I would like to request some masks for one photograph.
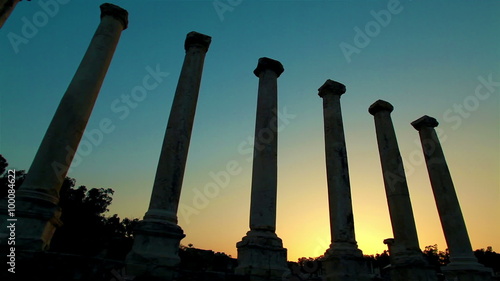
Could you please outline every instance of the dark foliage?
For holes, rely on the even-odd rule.
[[[188,247],[181,245],[179,251],[179,255],[181,259],[180,267],[182,270],[193,271],[206,271],[223,272],[227,273],[232,272],[234,268],[237,264],[237,261],[224,253],[220,252],[216,252],[209,250],[204,250],[195,248],[190,243]]]
[[[109,211],[108,208],[112,201],[113,190],[109,188],[93,188],[89,190],[84,186],[75,187],[75,179],[66,178],[61,189],[60,196],[60,205],[63,211],[61,219],[64,225],[56,231],[51,244],[51,250],[53,251],[92,256],[98,255],[103,257],[115,259],[124,259],[132,245],[132,229],[138,220],[133,220],[127,219],[121,220],[116,214],[110,217],[105,217],[105,213]]]
[[[122,220],[116,214],[110,217],[105,217],[112,200],[113,190],[109,188],[95,188],[89,189],[85,186],[76,187],[76,179],[66,177],[62,185],[60,191],[60,200],[59,204],[62,209],[62,214],[61,218],[63,225],[55,233],[52,239],[51,244],[50,251],[71,254],[86,256],[98,256],[104,258],[123,260],[131,248],[133,240],[132,230],[139,220],[126,218]],[[8,184],[8,177],[7,173],[8,161],[0,154],[0,186],[2,190],[2,197],[7,196]],[[23,182],[26,176],[25,170],[17,170],[15,188],[17,190]]]
[[[474,253],[479,262],[480,263],[486,266],[491,268],[496,272],[500,272],[500,254],[493,251],[492,247],[490,246],[485,249],[479,249],[474,251]]]

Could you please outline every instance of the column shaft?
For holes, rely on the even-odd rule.
[[[386,101],[379,100],[370,106],[369,111],[374,117],[378,145],[386,194],[391,220],[394,238],[394,244],[392,254],[406,254],[421,255],[411,202],[402,160],[400,153],[394,128],[390,114],[393,109],[392,105]]]
[[[393,110],[393,106],[389,103],[382,100],[378,100],[369,107],[369,111],[374,117],[378,145],[386,194],[390,215],[394,238],[384,240],[384,243],[388,245],[390,254],[391,268],[391,279],[395,281],[433,281],[438,279],[436,273],[425,260],[419,246],[417,232],[408,188],[403,165],[392,120],[390,115]]]
[[[27,177],[19,191],[19,196],[34,192],[41,193],[57,204],[59,196],[59,189],[67,173],[86,127],[96,100],[122,31],[126,26],[126,11],[110,4],[103,4],[101,8],[102,12],[101,21],[83,58],[58,107],[39,148],[28,173]],[[116,12],[121,13],[122,20],[116,18]]]
[[[276,234],[277,172],[277,141],[278,135],[277,122],[277,79],[284,70],[282,64],[278,61],[263,57],[259,59],[257,68],[253,71],[259,80],[253,163],[250,215],[250,230],[244,238],[236,244],[238,251],[238,266],[235,270],[236,274],[248,276],[252,280],[260,280],[277,281],[282,280],[285,273],[289,271],[287,267],[287,251],[283,246],[282,241]]]
[[[332,242],[331,249],[352,249],[357,250],[357,244],[355,239],[354,224],[347,155],[342,116],[340,101],[340,96],[345,93],[345,86],[329,79],[319,90],[319,94],[323,99],[325,150],[327,177],[330,219],[330,225]]]
[[[172,105],[158,164],[149,208],[145,215],[144,220],[140,222],[134,231],[134,244],[126,259],[128,273],[146,278],[159,278],[163,280],[172,280],[177,274],[177,267],[180,262],[178,252],[181,239],[185,237],[182,229],[177,223],[177,213],[190,141],[202,75],[205,56],[211,42],[211,37],[195,32],[189,32],[185,41],[186,54]]]
[[[276,221],[277,185],[277,141],[278,137],[277,128],[277,74],[272,70],[263,70],[259,75],[259,80],[255,135],[252,177],[252,182],[250,216],[250,230],[264,230],[275,231]]]
[[[18,246],[35,250],[44,249],[48,246],[57,225],[59,225],[60,210],[58,206],[60,188],[67,173],[79,144],[118,42],[122,31],[127,28],[128,14],[126,10],[111,4],[102,4],[101,9],[101,21],[81,62],[61,101],[47,130],[23,184],[17,192],[19,216],[26,218],[17,224],[20,236],[17,242]]]
[[[193,32],[187,34],[186,43],[186,53],[175,94],[159,159],[151,198],[148,212],[146,214],[145,219],[152,219],[156,218],[165,219],[173,223],[177,223],[177,212],[188,153],[201,81],[205,56],[211,40],[208,36]]]
[[[346,90],[345,85],[332,80],[327,80],[318,90],[318,94],[323,100],[325,147],[326,166],[329,204],[331,237],[331,244],[325,255],[325,259],[323,265],[325,268],[325,280],[330,281],[366,281],[371,280],[368,265],[363,259],[362,251],[358,249],[355,238],[354,223],[348,166],[346,146],[344,132],[341,108],[340,97]]]
[[[439,123],[433,118],[425,116],[420,119],[416,120],[412,124],[419,132],[425,159],[430,180],[441,222],[445,237],[450,253],[450,261],[453,262],[454,258],[468,257],[475,260],[466,227],[449,169],[448,168],[442,148],[434,128]]]
[[[424,116],[410,123],[419,133],[429,176],[441,223],[450,254],[450,263],[442,268],[447,280],[468,281],[482,281],[491,280],[491,270],[478,263],[474,255],[463,216],[455,189],[439,139],[434,128],[439,124],[436,119],[428,116]]]

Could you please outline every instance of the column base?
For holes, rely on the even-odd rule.
[[[438,279],[437,272],[427,261],[418,247],[409,247],[403,244],[402,245],[398,244],[394,238],[389,238],[382,241],[388,246],[390,257],[390,265],[391,263],[390,272],[391,280],[418,281],[437,281]]]
[[[269,231],[264,231],[250,230],[242,240],[236,244],[238,252],[238,265],[235,269],[235,273],[238,275],[248,276],[250,281],[282,281],[284,276],[286,276],[290,272],[287,265],[287,249],[283,248],[282,240],[273,232]]]
[[[127,274],[148,280],[172,280],[177,276],[178,266],[180,262],[179,251],[180,242],[185,236],[182,229],[176,224],[169,222],[163,222],[143,220],[137,226],[134,231],[134,243],[132,248],[126,259]]]
[[[445,276],[445,280],[450,281],[489,281],[493,280],[493,274],[492,270],[477,262],[477,259],[474,257],[464,257],[462,258],[452,257],[450,262],[448,265],[441,267],[441,270]]]
[[[374,274],[371,273],[370,266],[367,261],[364,260],[362,251],[358,249],[355,244],[347,243],[333,243],[327,251],[326,251],[323,263],[325,270],[324,280],[329,281],[370,281],[374,278]]]
[[[15,245],[16,249],[35,252],[47,250],[49,246],[54,233],[58,227],[62,226],[61,218],[61,208],[52,201],[34,197],[39,193],[30,193],[30,196],[18,196],[15,205],[14,217],[9,217],[8,205],[6,200],[2,200],[0,204],[0,246],[9,246],[9,239],[13,233],[15,240]]]

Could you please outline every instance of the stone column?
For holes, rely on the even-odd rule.
[[[386,194],[394,237],[393,240],[385,240],[386,244],[390,245],[389,249],[391,258],[391,276],[392,280],[410,281],[413,280],[417,281],[437,280],[436,274],[429,266],[425,260],[419,246],[418,238],[409,193],[402,160],[398,146],[396,135],[390,114],[393,110],[393,106],[389,103],[382,100],[378,100],[369,107],[369,113],[374,116],[377,139]]]
[[[327,177],[331,236],[331,243],[330,247],[325,254],[326,259],[325,264],[327,279],[328,281],[369,280],[368,269],[363,261],[363,255],[361,250],[359,250],[355,238],[354,224],[346,147],[340,101],[340,96],[345,93],[346,89],[345,85],[332,80],[327,80],[318,90],[318,94],[323,100],[325,147]]]
[[[478,263],[474,255],[467,231],[465,223],[453,183],[440,142],[434,128],[439,124],[436,119],[428,116],[423,116],[410,124],[419,132],[428,172],[446,242],[450,253],[450,263],[441,269],[449,280],[466,281],[475,281],[490,280],[491,276],[490,270]]]
[[[169,279],[175,276],[176,267],[180,261],[178,251],[181,239],[185,236],[182,229],[177,223],[177,213],[185,168],[200,87],[205,56],[211,42],[211,37],[195,32],[189,32],[184,44],[186,53],[175,94],[159,159],[149,207],[142,221],[135,230],[133,247],[127,258],[127,269],[130,274],[137,276],[149,276]]]
[[[127,28],[128,20],[128,14],[126,10],[111,4],[104,4],[100,6],[101,12],[101,21],[83,58],[55,113],[29,170],[27,177],[17,193],[17,215],[19,219],[16,225],[16,248],[34,250],[42,250],[48,247],[56,227],[61,224],[60,219],[61,211],[58,205],[60,188],[67,173],[79,144],[118,42],[122,31]],[[0,244],[5,243],[5,227],[1,227]]]
[[[253,72],[259,79],[257,110],[253,163],[250,217],[250,230],[237,245],[238,251],[238,266],[235,270],[237,274],[250,276],[251,280],[282,280],[283,275],[288,272],[287,263],[287,253],[282,244],[282,240],[275,234],[276,224],[277,178],[277,140],[278,136],[277,127],[277,79],[285,69],[280,62],[265,57],[259,59],[257,68]]]
[[[21,1],[19,0],[0,0],[0,28],[3,26],[9,16],[14,9],[16,5]]]

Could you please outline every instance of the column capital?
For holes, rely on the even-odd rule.
[[[203,48],[207,52],[211,42],[211,37],[194,31],[192,31],[187,34],[184,46],[186,51],[191,47],[195,46]]]
[[[108,3],[105,3],[100,6],[101,12],[101,19],[105,16],[110,16],[120,21],[121,21],[124,31],[128,26],[128,11],[116,5]]]
[[[330,79],[328,79],[318,90],[318,95],[322,98],[327,94],[339,95],[339,96],[345,93],[346,91],[346,86],[343,84]]]
[[[429,127],[433,128],[438,126],[439,123],[435,118],[425,115],[420,118],[410,123],[417,131],[419,131],[423,128],[421,127]]]
[[[370,114],[374,115],[381,111],[387,111],[390,113],[393,111],[394,107],[389,102],[382,100],[378,100],[372,104],[369,108],[368,110]]]
[[[258,65],[256,69],[252,72],[258,77],[259,77],[261,72],[267,69],[274,71],[277,75],[278,78],[284,71],[284,67],[279,61],[275,60],[265,57],[261,57],[258,61]]]

